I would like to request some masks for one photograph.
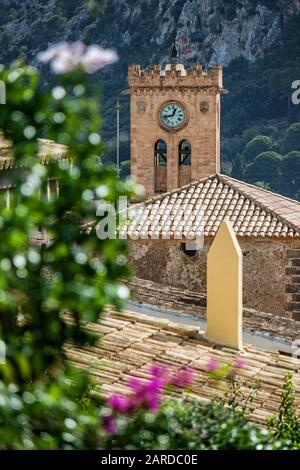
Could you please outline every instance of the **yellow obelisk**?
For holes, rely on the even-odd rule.
[[[242,337],[242,253],[233,229],[231,224],[228,220],[224,220],[221,224],[210,249],[208,255],[207,278],[207,325],[205,334],[206,338],[218,344],[242,350],[243,346]]]

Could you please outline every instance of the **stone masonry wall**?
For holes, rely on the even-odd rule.
[[[287,282],[286,286],[287,306],[287,311],[291,314],[293,318],[300,321],[300,241],[293,243],[291,248],[287,250],[287,261],[286,272]]]
[[[275,240],[270,241],[238,239],[243,253],[243,276],[244,306],[250,308],[300,320],[300,241]],[[206,239],[204,247],[193,256],[186,254],[183,249],[181,240],[139,240],[130,242],[130,261],[135,276],[142,279],[147,279],[159,283],[193,291],[206,292],[206,281],[207,253],[211,244],[212,239]]]
[[[128,85],[130,90],[131,100],[130,110],[131,173],[132,177],[145,188],[145,200],[156,192],[156,184],[159,189],[160,181],[156,182],[156,175],[154,161],[154,151],[156,142],[161,138],[167,143],[167,181],[166,190],[169,191],[177,188],[182,184],[197,180],[220,171],[220,94],[223,90],[222,83],[222,68],[216,65],[211,71],[205,73],[200,65],[196,65],[192,69],[184,71],[176,70],[176,66],[172,65],[170,70],[162,71],[159,65],[154,65],[143,71],[138,65],[131,65],[128,71]],[[160,123],[160,108],[169,101],[178,101],[186,111],[186,124],[181,128],[175,131],[165,129]],[[178,165],[179,145],[183,139],[190,141],[192,154],[190,170],[181,170]]]

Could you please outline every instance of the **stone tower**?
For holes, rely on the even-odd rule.
[[[151,65],[147,70],[141,70],[140,65],[130,65],[128,71],[128,82],[131,98],[131,174],[134,179],[145,187],[145,197],[175,189],[191,182],[210,175],[220,171],[220,95],[223,91],[222,74],[222,69],[221,65],[216,65],[209,71],[204,70],[201,65],[195,65],[188,70],[181,64],[176,56],[177,52],[175,42],[170,51],[170,63],[163,68],[159,65]]]

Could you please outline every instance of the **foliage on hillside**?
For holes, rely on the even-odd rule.
[[[300,15],[291,19],[284,25],[281,43],[275,48],[268,51],[263,58],[252,64],[241,58],[233,61],[228,68],[224,70],[225,86],[230,90],[230,94],[223,99],[222,132],[223,137],[222,146],[222,159],[233,163],[232,175],[239,178],[242,173],[242,178],[249,182],[263,181],[269,185],[271,189],[291,197],[299,197],[300,188],[299,169],[300,135],[300,106],[294,105],[291,100],[292,90],[292,82],[300,78]],[[278,152],[283,160],[273,173],[272,159],[269,166],[265,165],[266,171],[261,168],[262,159],[257,159],[258,154],[272,150]],[[243,172],[239,169],[249,163],[248,169]],[[292,150],[298,152],[292,156],[288,155]],[[245,161],[241,162],[241,153]]]
[[[158,0],[145,0],[142,4],[143,15],[141,15],[140,4],[129,0],[117,3],[104,0],[48,0],[44,2],[37,0],[3,0],[4,4],[0,20],[0,39],[2,46],[0,61],[7,65],[20,55],[33,62],[35,55],[53,41],[53,35],[55,31],[55,42],[65,39],[70,40],[83,39],[87,44],[92,42],[116,48],[121,58],[117,65],[108,68],[102,75],[102,85],[103,97],[102,113],[104,118],[103,131],[105,138],[111,144],[104,149],[104,162],[115,162],[116,116],[114,108],[118,95],[126,87],[127,63],[139,63],[145,67],[150,60],[161,61],[166,55],[175,32],[179,25],[179,18],[186,1],[178,0],[170,7],[170,14],[174,21],[172,28],[163,34],[163,41],[158,44],[153,38],[153,32],[157,26],[153,22],[153,13],[158,7]],[[292,150],[300,151],[299,145],[289,148],[292,137],[287,137],[286,131],[292,123],[300,121],[300,105],[296,106],[291,103],[291,85],[294,80],[300,79],[300,15],[286,17],[281,26],[282,36],[278,43],[265,51],[264,57],[252,63],[243,58],[235,59],[224,71],[224,83],[230,94],[222,99],[222,155],[223,167],[228,170],[240,154],[244,152],[246,144],[257,135],[264,135],[272,138],[276,146],[275,150],[283,156]],[[121,103],[120,123],[121,127],[121,143],[120,156],[123,161],[129,159],[129,98],[122,98]],[[274,2],[270,0],[248,0],[247,5],[249,16],[260,4],[283,16],[289,7],[282,1]],[[242,3],[231,0],[220,10],[225,20],[233,19]],[[278,190],[287,194],[288,182],[282,174]],[[51,81],[46,69],[41,69],[45,86]],[[295,196],[300,190],[299,184],[295,182],[289,195]],[[204,42],[200,23],[195,26],[199,29],[197,41]],[[94,85],[99,86],[99,77],[97,73],[93,79]],[[248,164],[252,163],[257,154],[246,158]],[[129,167],[125,165],[122,174],[128,173]],[[261,175],[257,174],[256,181],[261,180]],[[276,182],[270,186],[276,188]],[[127,30],[129,34],[123,39]],[[213,48],[210,52],[210,58],[213,53]]]

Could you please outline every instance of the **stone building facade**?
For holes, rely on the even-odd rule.
[[[130,244],[130,260],[135,276],[141,278],[180,288],[205,293],[206,289],[206,277],[207,253],[222,220],[226,217],[231,221],[243,253],[244,277],[244,305],[249,308],[284,316],[300,320],[300,203],[276,194],[222,175],[216,174],[160,196],[156,196],[141,204],[134,220],[130,222],[127,228]],[[177,216],[181,213],[187,215],[184,221]],[[195,239],[191,240],[190,234],[195,234]],[[167,208],[170,214],[164,217]],[[201,232],[197,233],[199,226]]]
[[[265,312],[271,312],[278,315],[300,320],[300,240],[246,240],[242,238],[238,238],[243,254],[243,300],[245,307],[251,308]],[[204,247],[191,256],[184,251],[181,241],[173,240],[137,240],[130,243],[130,261],[135,274],[138,278],[145,279],[186,290],[205,293],[206,287],[207,254],[212,243],[213,237],[205,238]]]

